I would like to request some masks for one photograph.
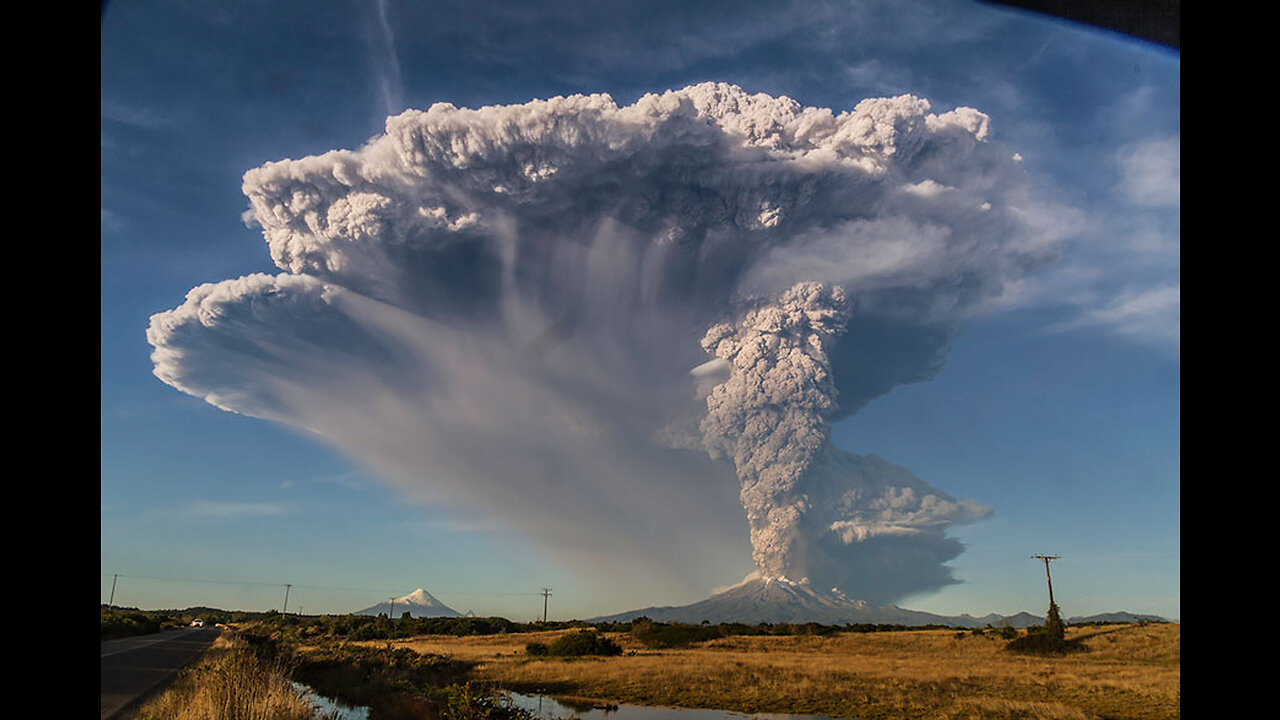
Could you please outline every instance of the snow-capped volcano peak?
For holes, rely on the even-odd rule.
[[[395,600],[400,602],[423,605],[438,605],[441,603],[423,588],[419,588],[409,594]]]
[[[794,586],[806,586],[810,583],[808,577],[804,577],[798,580],[792,580],[785,576],[780,575],[775,577],[762,577],[763,582],[767,585],[771,583],[778,583],[779,585]]]
[[[419,588],[404,596],[394,598],[356,612],[359,615],[374,615],[385,614],[389,617],[398,618],[407,612],[413,617],[461,617],[462,614],[444,604],[423,588]]]

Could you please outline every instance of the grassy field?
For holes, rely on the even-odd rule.
[[[869,633],[842,633],[834,636],[736,637],[717,639],[685,649],[649,650],[626,634],[608,635],[625,648],[621,657],[568,659],[531,658],[524,652],[527,642],[551,643],[565,631],[472,637],[430,636],[394,641],[394,646],[476,662],[474,677],[518,691],[637,704],[866,718],[935,718],[957,720],[974,718],[1113,719],[1163,719],[1180,717],[1180,624],[1069,627],[1067,638],[1079,640],[1085,649],[1065,656],[1038,657],[1013,654],[1004,649],[1006,641],[991,633],[980,635],[945,630]]]

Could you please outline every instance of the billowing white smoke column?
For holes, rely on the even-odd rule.
[[[957,502],[906,472],[875,458],[860,458],[829,446],[829,418],[836,413],[838,393],[827,352],[845,328],[852,311],[843,291],[810,282],[797,284],[769,302],[747,312],[740,322],[713,325],[701,341],[705,349],[727,363],[731,375],[708,394],[706,415],[701,424],[705,447],[714,455],[732,457],[742,484],[740,497],[749,521],[757,575],[843,588],[860,597],[891,598],[911,587],[906,577],[923,570],[929,578],[917,577],[927,585],[948,581],[939,566],[959,552],[960,546],[939,531],[951,524],[973,521],[987,515],[987,509],[968,501]],[[896,553],[868,553],[864,545],[870,538],[897,536],[899,547],[922,540],[936,551],[924,561],[890,573],[903,588],[887,587],[883,577],[870,583],[864,563],[892,561]]]
[[[220,407],[313,431],[414,494],[484,510],[561,549],[651,563],[704,583],[706,566],[733,536],[722,509],[735,488],[746,511],[757,570],[767,577],[809,578],[879,602],[953,581],[943,564],[961,550],[945,528],[983,516],[983,507],[954,500],[894,465],[831,448],[828,425],[901,383],[927,379],[938,371],[958,323],[1054,255],[1012,153],[988,141],[988,118],[969,107],[932,115],[927,101],[909,96],[864,101],[840,115],[721,84],[703,84],[618,106],[605,94],[468,110],[442,104],[388,118],[386,132],[360,149],[267,164],[246,174],[243,187],[282,275],[256,275],[194,289],[180,308],[154,316],[148,333],[158,378]],[[733,459],[737,483],[711,457]]]
[[[802,283],[787,291],[770,304],[751,310],[739,324],[716,324],[701,341],[707,351],[728,362],[732,370],[729,379],[715,388],[707,399],[708,412],[701,425],[709,450],[732,457],[742,482],[741,497],[750,525],[753,555],[758,571],[767,577],[782,577],[800,570],[807,577],[801,521],[810,510],[809,498],[798,490],[814,459],[828,443],[827,417],[835,410],[837,393],[826,354],[832,339],[844,329],[850,310],[841,290],[828,290],[816,283]]]

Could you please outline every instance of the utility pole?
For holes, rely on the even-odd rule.
[[[544,611],[543,622],[545,623],[547,620],[547,600],[551,593],[552,588],[547,588],[543,587],[541,593],[544,598]]]
[[[389,599],[389,605],[388,616],[389,620],[394,620],[394,596]]]
[[[291,584],[285,584],[286,590],[284,600],[284,604],[282,610],[282,615],[287,615],[287,604],[290,588],[291,590]]]
[[[1056,642],[1061,644],[1065,636],[1065,626],[1062,621],[1059,609],[1054,601],[1049,566],[1050,561],[1060,558],[1056,555],[1035,554],[1031,558],[1043,560],[1046,570],[1046,578],[1048,585],[1050,603],[1045,622],[1045,629]]]
[[[108,604],[109,608],[113,607],[114,598],[114,594],[116,587],[116,581],[118,577],[118,574],[113,574],[113,582],[109,602]]]
[[[1046,571],[1046,577],[1048,584],[1049,597],[1051,606],[1055,605],[1054,601],[1049,566],[1049,562],[1052,560],[1059,559],[1059,556],[1054,555],[1035,554],[1037,555],[1030,556],[1034,559],[1042,559],[1044,563]]]

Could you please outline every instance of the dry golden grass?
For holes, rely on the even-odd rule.
[[[232,635],[224,634],[218,638],[208,652],[198,663],[182,671],[172,686],[142,707],[135,717],[139,720],[316,720],[315,711],[302,693],[298,692],[288,680],[284,669],[263,663],[239,645]]]
[[[395,645],[477,662],[477,677],[513,689],[637,704],[868,718],[1039,718],[1047,720],[1102,718],[1166,719],[1180,717],[1180,624],[1068,628],[1068,639],[1080,639],[1087,651],[1058,657],[1033,657],[1008,653],[1005,641],[993,635],[956,637],[955,630],[841,634],[836,636],[732,637],[681,650],[648,650],[626,635],[609,635],[629,652],[620,657],[581,659],[530,658],[523,653],[526,642],[552,643],[563,631],[464,638],[432,636],[396,641]]]

